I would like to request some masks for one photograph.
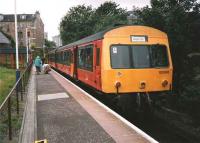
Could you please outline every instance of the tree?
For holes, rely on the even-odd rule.
[[[44,44],[46,48],[56,48],[56,43],[54,41],[50,41],[46,39],[45,40],[45,44]]]
[[[199,41],[200,33],[200,3],[196,0],[151,0],[151,7],[145,7],[141,9],[136,11],[139,18],[138,20],[139,24],[151,26],[159,29],[167,33],[169,38],[170,45],[173,63],[174,71],[173,84],[173,88],[175,92],[178,96],[174,96],[176,97],[173,103],[175,102],[175,104],[171,104],[171,106],[179,110],[181,109],[182,111],[187,112],[200,124],[200,114],[199,110],[200,106],[200,80],[199,76],[200,72],[200,39]]]
[[[111,27],[116,24],[127,24],[127,13],[125,9],[119,8],[119,4],[118,6],[115,2],[105,2],[105,3],[101,5],[95,10],[96,9],[93,10],[91,6],[80,5],[75,7],[70,8],[69,12],[65,15],[60,24],[60,33],[63,44],[67,44],[75,41],[105,29],[109,27]]]
[[[122,24],[126,24],[128,23],[127,18],[127,11],[124,9],[120,8],[118,4],[114,2],[109,1],[102,4],[96,9],[94,14],[95,24],[95,32],[100,32],[98,31],[104,30],[109,27],[113,27],[115,25]]]
[[[200,37],[200,34],[198,28],[197,30],[197,25],[199,26],[198,22],[196,22],[200,19],[199,8],[199,3],[195,0],[151,0],[151,9],[150,7],[146,7],[136,12],[138,13],[140,24],[151,26],[161,30],[167,33],[169,38],[174,67],[175,74],[174,78],[175,80],[174,85],[177,90],[177,92],[182,91],[184,85],[182,81],[186,79],[187,75],[185,72],[188,71],[187,58],[188,54],[192,52],[200,52],[200,48],[199,50],[200,44],[198,39],[197,41],[197,37]]]
[[[92,18],[93,16],[93,11],[91,6],[79,5],[80,6],[70,8],[69,12],[65,15],[60,24],[60,33],[63,44],[67,44],[75,41],[85,37],[93,33],[93,31],[94,23]]]

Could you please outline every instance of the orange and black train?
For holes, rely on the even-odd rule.
[[[120,26],[103,31],[58,48],[50,52],[49,53],[49,64],[60,71],[104,93],[118,94],[119,95],[137,93],[144,93],[161,92],[170,91],[172,88],[172,79],[173,69],[169,46],[167,34],[161,31],[147,26]]]

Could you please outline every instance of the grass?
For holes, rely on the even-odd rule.
[[[0,104],[1,104],[12,88],[15,82],[15,69],[10,69],[3,67],[0,66]]]
[[[13,140],[12,141],[8,141],[8,121],[7,110],[7,106],[1,110],[0,117],[0,143],[6,142],[7,143],[17,143],[18,141],[19,134],[23,117],[24,105],[23,101],[19,101],[19,115],[17,115],[16,110],[16,96],[11,96],[11,114],[12,132],[12,136]],[[15,69],[11,69],[0,66],[0,106],[12,88],[15,83]]]

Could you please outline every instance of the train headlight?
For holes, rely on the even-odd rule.
[[[141,83],[140,81],[140,89],[145,89],[146,88],[146,84],[143,80]]]
[[[122,85],[121,84],[118,80],[115,84],[115,87],[118,88]]]
[[[162,86],[165,87],[168,85],[168,81],[167,80],[163,80],[162,82]]]

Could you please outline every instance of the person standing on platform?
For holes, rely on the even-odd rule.
[[[40,71],[41,72],[42,61],[41,60],[39,56],[37,56],[34,63],[36,68],[36,72],[38,75]]]

